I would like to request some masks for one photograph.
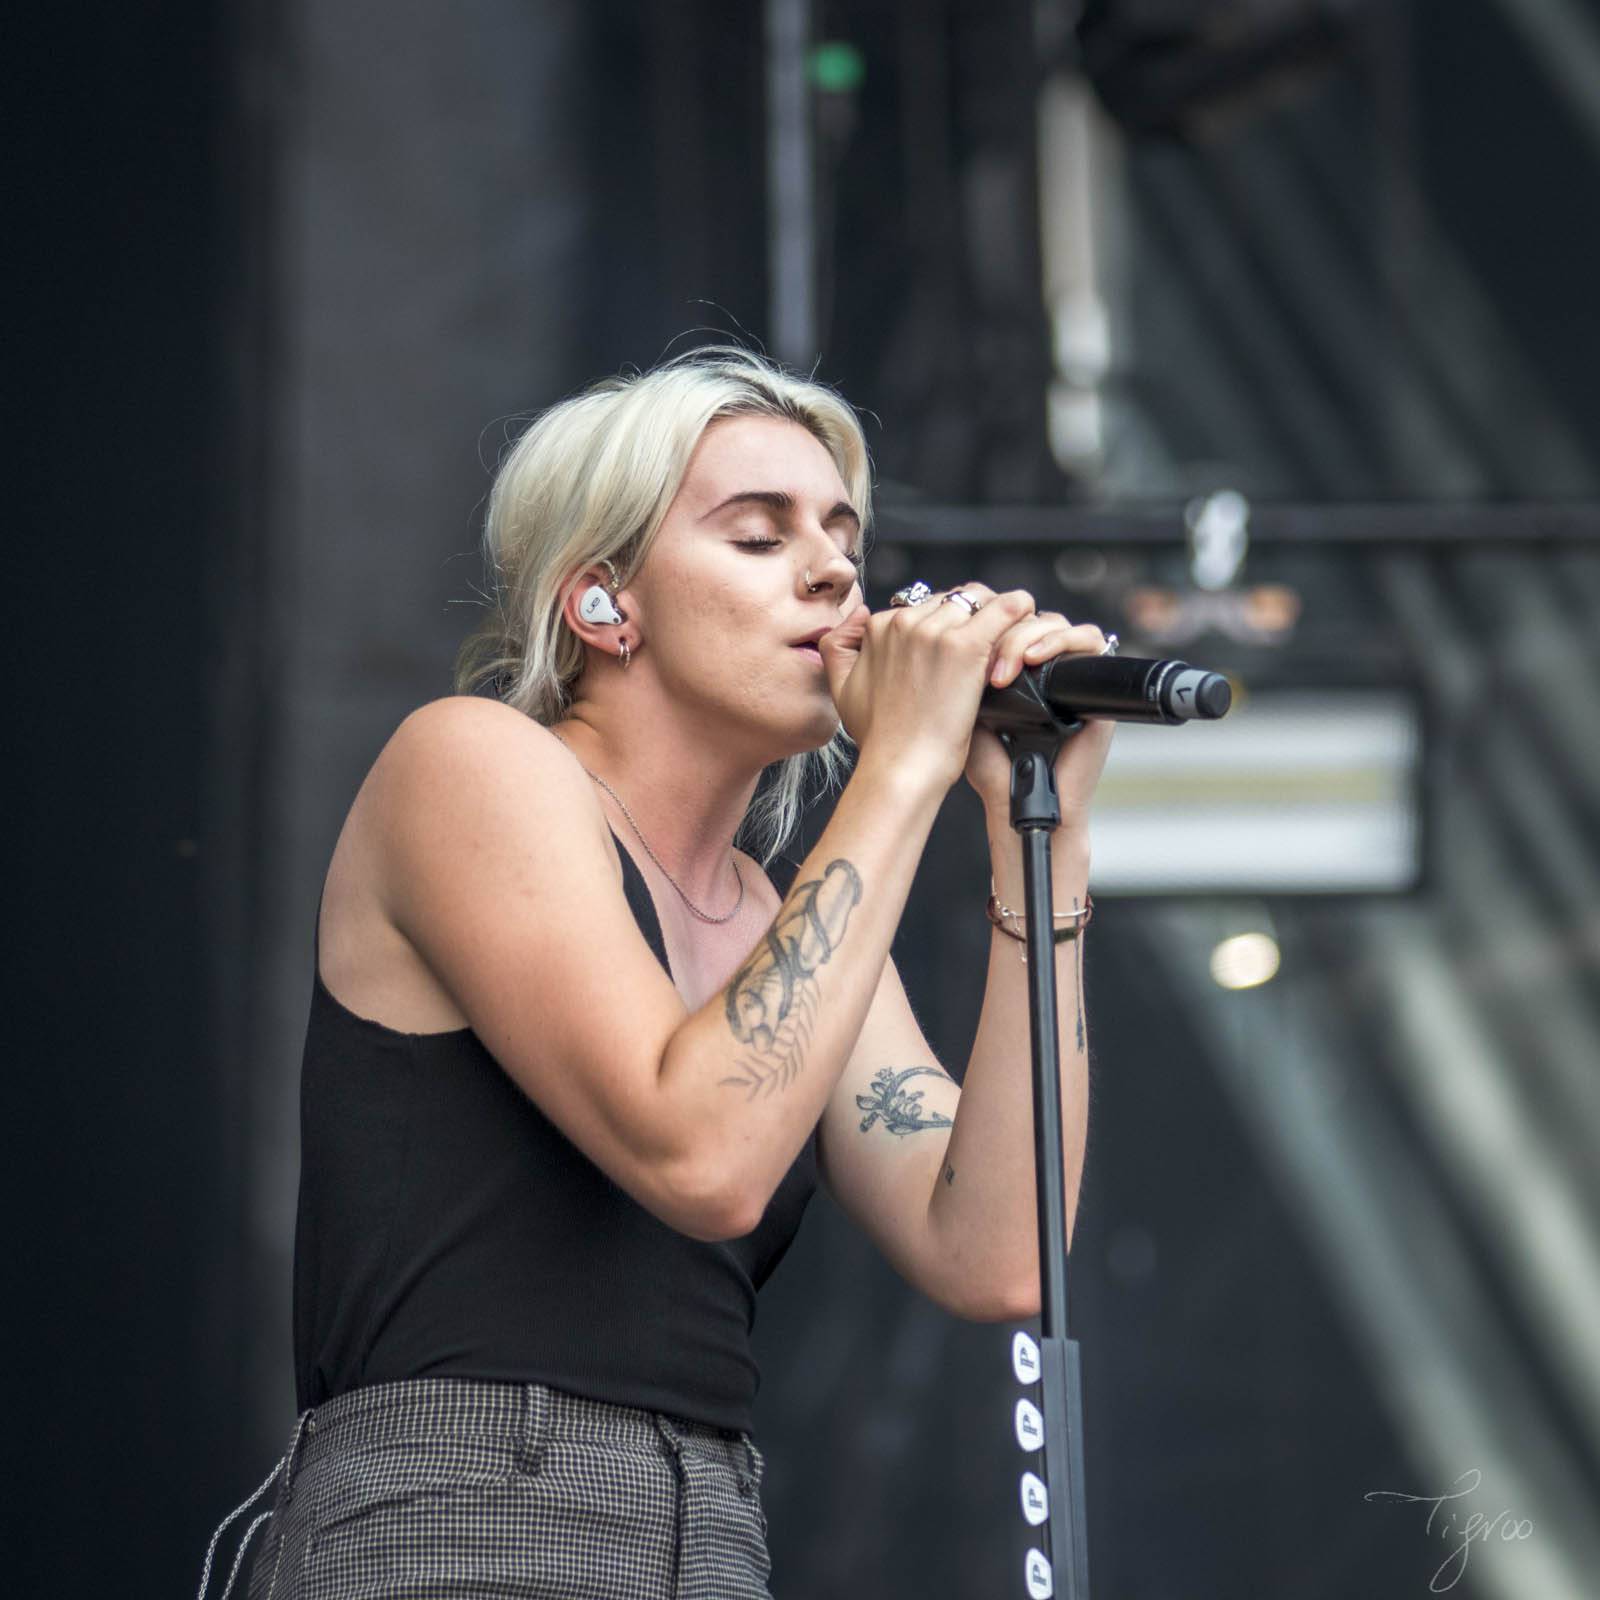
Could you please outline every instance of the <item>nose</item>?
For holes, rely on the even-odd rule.
[[[836,600],[842,604],[857,581],[858,573],[856,566],[831,537],[824,535],[824,542],[815,552],[808,567],[803,568],[801,578],[802,591],[808,590],[804,573],[809,571],[809,592],[816,593],[826,588],[832,591]]]

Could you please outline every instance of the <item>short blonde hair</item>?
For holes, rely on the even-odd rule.
[[[719,419],[749,415],[778,417],[801,424],[823,444],[835,463],[866,534],[871,518],[870,462],[861,425],[852,407],[833,390],[736,346],[711,346],[688,351],[638,375],[606,378],[541,413],[505,455],[491,490],[483,538],[488,614],[459,651],[454,676],[457,693],[488,691],[546,726],[566,715],[585,660],[583,644],[564,622],[563,606],[585,570],[609,559],[624,587],[643,564],[705,428]],[[775,762],[763,775],[739,833],[766,865],[794,832],[814,773],[820,794],[840,785],[848,771],[853,744],[841,727],[826,746]]]

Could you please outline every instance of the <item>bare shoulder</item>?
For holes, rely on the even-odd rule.
[[[407,931],[406,911],[437,878],[463,884],[473,881],[462,860],[506,855],[533,868],[543,841],[588,860],[599,873],[618,871],[596,805],[570,752],[542,726],[505,704],[463,695],[426,703],[408,715],[385,744],[356,797],[329,864],[319,926],[319,969],[324,985],[347,1010],[404,1032],[442,1032],[465,1026],[470,1020]]]
[[[546,728],[504,703],[456,695],[427,703],[410,714],[396,730],[369,773],[365,833],[368,871],[383,917],[461,1016],[524,1089],[560,1120],[572,1091],[566,1069],[605,1071],[606,1050],[617,1048],[616,995],[628,993],[637,1049],[653,1070],[661,1048],[683,1014],[680,998],[643,938],[625,895],[620,861],[591,782],[571,751]],[[555,1062],[565,1063],[560,1082],[551,1082]]]
[[[585,871],[601,867],[621,881],[605,820],[585,773],[569,749],[545,727],[507,704],[472,696],[450,696],[423,704],[404,719],[382,751],[370,775],[372,828],[384,844],[386,902],[398,919],[404,912],[410,871],[439,854],[527,864],[575,852]]]
[[[374,767],[374,775],[397,770],[407,781],[416,781],[466,762],[504,756],[522,763],[550,763],[553,767],[576,766],[565,746],[545,727],[508,704],[478,696],[452,695],[421,704],[404,718],[383,748]]]
[[[369,781],[377,808],[407,811],[420,804],[447,804],[458,820],[476,804],[492,808],[513,800],[519,812],[528,807],[543,813],[558,812],[579,824],[598,824],[603,815],[593,802],[581,768],[569,750],[547,728],[509,705],[479,697],[459,695],[441,698],[418,707],[401,722],[375,762]]]

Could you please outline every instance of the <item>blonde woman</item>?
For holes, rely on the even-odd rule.
[[[598,385],[542,414],[507,457],[494,485],[485,535],[493,605],[486,628],[464,648],[455,695],[421,706],[398,727],[361,787],[331,859],[320,908],[303,1082],[303,1168],[294,1270],[299,1416],[249,1582],[252,1599],[433,1594],[545,1597],[766,1596],[769,1570],[752,1425],[754,1296],[791,1241],[818,1176],[911,1284],[960,1317],[1009,1320],[1038,1309],[1025,973],[1014,929],[994,928],[980,1026],[959,1088],[923,1039],[888,951],[937,810],[958,776],[983,796],[998,900],[1022,905],[1020,847],[1007,822],[1009,759],[974,719],[982,688],[1062,652],[1100,652],[1101,632],[979,585],[869,614],[858,577],[870,512],[869,462],[856,415],[835,393],[739,350],[714,349]],[[1052,842],[1057,907],[1086,906],[1086,815],[1110,734],[1102,725],[1068,743],[1057,764],[1064,823]],[[1085,1138],[1086,1071],[1079,1005],[1061,1006],[1068,1207],[1075,1200]],[[777,856],[816,781],[844,783],[819,844],[798,866]],[[1077,984],[1073,944],[1059,944],[1060,982]]]

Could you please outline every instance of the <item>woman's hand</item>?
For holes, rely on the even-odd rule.
[[[888,760],[919,778],[949,788],[969,761],[976,711],[1000,642],[1034,612],[1033,597],[1020,589],[997,595],[980,584],[961,586],[980,607],[976,615],[960,603],[941,603],[939,596],[916,606],[890,607],[873,614],[862,604],[819,642],[831,693],[845,728],[865,756]]]
[[[1037,666],[1062,655],[1103,653],[1107,637],[1094,624],[1072,624],[1060,612],[1034,612],[1016,621],[996,642],[986,681],[998,687],[1013,682],[1025,667]],[[1087,829],[1089,805],[1106,761],[1115,723],[1089,719],[1081,730],[1064,741],[1054,767],[1063,827],[1082,831]],[[964,774],[990,813],[1009,818],[1011,759],[997,735],[974,725]],[[964,584],[963,589],[977,593],[982,586]]]

